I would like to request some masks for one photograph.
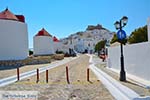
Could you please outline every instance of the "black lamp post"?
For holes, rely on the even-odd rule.
[[[120,81],[126,81],[126,74],[124,68],[124,62],[123,49],[123,42],[126,38],[127,37],[123,38],[118,38],[118,39],[120,43],[121,51],[121,58],[120,56],[121,66],[120,77]],[[119,31],[121,35],[120,36],[124,35],[123,34],[123,32],[122,28],[127,24],[128,18],[129,17],[124,16],[120,21],[116,21],[114,25],[115,25],[116,29],[119,30]],[[124,31],[124,33],[125,33],[125,32]]]

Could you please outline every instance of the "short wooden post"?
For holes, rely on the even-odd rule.
[[[19,81],[20,80],[20,76],[19,67],[17,69],[17,81]]]
[[[36,83],[40,82],[39,81],[39,69],[37,69],[37,79]]]
[[[46,70],[46,81],[48,84],[48,70]]]
[[[70,84],[69,79],[68,67],[67,65],[66,68],[66,75],[67,83]]]
[[[89,79],[89,68],[87,68],[87,81],[91,81]]]

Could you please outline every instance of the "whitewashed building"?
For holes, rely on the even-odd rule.
[[[53,39],[52,35],[50,35],[44,28],[41,30],[35,35],[33,41],[34,39],[33,44],[34,55],[47,55],[54,54],[54,46]]]
[[[23,15],[15,15],[11,12],[10,12],[7,7],[7,9],[1,12],[0,13],[0,60],[19,60],[24,59],[28,57],[28,37],[27,24],[25,23],[25,19]]]
[[[59,43],[59,49],[56,50],[61,51],[63,51],[65,53],[69,53],[69,48],[73,47],[72,46],[71,41],[70,43],[70,39],[68,42],[68,39],[62,39],[64,40],[60,40]]]
[[[84,53],[82,52],[90,53],[94,53],[95,51],[95,45],[99,42],[103,40],[111,40],[112,36],[113,38],[113,33],[109,32],[108,30],[102,29],[95,29],[93,30],[87,30],[84,32],[79,33],[77,34],[73,34],[69,36],[69,37],[62,40],[63,44],[67,44],[65,45],[69,47],[67,48],[71,48],[78,52]]]
[[[150,43],[150,16],[147,21],[147,26],[148,36],[148,40]]]
[[[82,39],[78,39],[78,41],[74,46],[74,50],[76,50],[78,52],[82,52],[93,53],[94,51],[94,49],[95,45],[93,44],[95,44],[93,39],[91,38],[80,38]]]
[[[84,52],[85,51],[84,40],[82,39],[78,39],[78,43],[77,41],[74,45],[74,49],[78,52]]]
[[[56,51],[63,51],[62,47],[62,45],[63,47],[62,42],[60,42],[54,35],[53,39],[54,49],[54,53],[56,53]]]

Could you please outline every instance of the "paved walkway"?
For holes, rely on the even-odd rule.
[[[106,69],[106,62],[102,62],[98,57],[94,56],[93,59],[97,67],[102,70],[102,71],[106,73],[110,76],[112,77],[120,83],[123,84],[123,85],[128,87],[134,91],[142,97],[146,96],[150,96],[150,90],[142,87],[137,84],[136,83],[132,81],[127,78],[127,82],[123,82],[119,81],[119,77],[118,73],[113,72],[113,71],[108,69],[107,67]]]
[[[87,81],[86,77],[87,69],[89,65],[89,57],[86,55],[81,55],[80,57],[72,61],[58,67],[49,70],[49,81],[50,82],[46,83],[45,78],[45,72],[41,73],[40,75],[40,79],[39,83],[36,83],[36,76],[33,76],[22,80],[13,84],[5,86],[6,87],[0,87],[0,90],[4,91],[6,90],[11,91],[9,90],[20,91],[24,90],[33,91],[39,91],[38,100],[114,100],[114,99],[107,89],[104,86],[95,76],[92,72],[91,70],[90,73],[90,82]],[[69,75],[70,83],[69,85],[66,81],[66,77],[65,68],[67,65],[69,68]]]

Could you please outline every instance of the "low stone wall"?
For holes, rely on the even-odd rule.
[[[13,68],[22,66],[27,65],[42,64],[51,63],[52,60],[60,60],[64,59],[64,55],[60,54],[54,54],[56,55],[47,56],[43,56],[29,57],[27,59],[21,60],[12,60],[4,61],[0,61],[0,69],[2,69],[6,67],[15,67]]]
[[[22,60],[12,60],[4,61],[0,61],[0,67],[9,66],[19,66],[28,65],[37,64],[50,63],[51,61],[51,57],[29,57],[29,58]]]

